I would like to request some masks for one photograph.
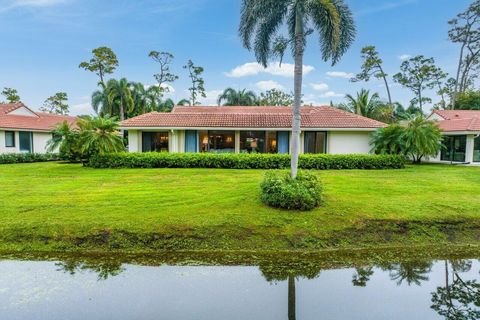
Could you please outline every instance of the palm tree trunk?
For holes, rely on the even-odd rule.
[[[300,149],[301,118],[301,98],[302,92],[303,70],[304,37],[303,30],[303,18],[299,8],[296,8],[296,20],[295,53],[294,90],[294,100],[292,122],[292,139],[291,162],[291,175],[294,180],[297,176],[298,170],[298,161]]]

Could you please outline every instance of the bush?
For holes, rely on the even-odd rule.
[[[114,154],[98,154],[93,156],[89,161],[89,165],[94,168],[216,168],[239,169],[288,169],[290,166],[290,155],[282,154],[219,154],[197,153],[118,153]],[[319,170],[338,169],[398,169],[403,168],[405,162],[404,157],[396,155],[328,155],[324,154],[318,155],[305,154],[300,155],[299,166],[302,169],[315,169]]]
[[[299,172],[296,179],[291,178],[290,173],[284,172],[274,172],[270,171],[265,174],[265,177],[261,185],[261,198],[262,202],[271,207],[280,208],[291,210],[299,210],[306,211],[311,210],[319,206],[322,201],[322,187],[320,181],[314,174],[303,172]]]
[[[56,161],[61,159],[58,154],[49,153],[45,154],[31,153],[13,153],[11,154],[0,154],[0,164],[5,164],[26,163],[41,162],[52,161]]]

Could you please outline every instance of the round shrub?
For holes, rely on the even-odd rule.
[[[266,205],[277,208],[281,208],[291,210],[297,210],[306,211],[311,210],[319,206],[322,201],[322,186],[318,178],[313,174],[305,172],[299,172],[296,179],[292,179],[289,172],[278,172],[270,171],[265,174],[263,182],[261,184],[261,199]]]

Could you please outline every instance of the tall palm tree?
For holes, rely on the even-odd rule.
[[[256,94],[252,91],[247,91],[246,89],[240,90],[236,90],[232,88],[227,88],[218,98],[218,105],[231,106],[253,106],[258,104],[258,100]]]
[[[294,179],[297,175],[300,144],[301,116],[300,112],[302,91],[303,73],[303,59],[307,36],[317,31],[319,36],[320,50],[324,61],[331,60],[332,64],[336,64],[352,43],[355,36],[355,27],[351,11],[343,0],[242,0],[242,6],[239,33],[245,47],[254,50],[257,61],[266,67],[270,58],[277,56],[282,61],[285,50],[290,46],[292,50],[295,62],[294,81],[294,98],[292,128],[292,141],[291,174]],[[283,29],[287,29],[287,38],[278,33]],[[286,28],[281,27],[286,23]]]
[[[112,79],[108,81],[106,87],[108,104],[110,104],[111,112],[107,114],[112,116],[119,115],[120,121],[124,121],[126,113],[131,112],[135,105],[133,96],[128,80],[123,78],[119,80]]]
[[[127,116],[132,117],[147,113],[156,110],[160,99],[162,94],[160,87],[156,86],[152,86],[146,87],[141,83],[132,82],[130,85],[134,102],[134,106],[132,111]]]
[[[348,93],[345,97],[348,103],[340,105],[340,108],[349,112],[373,119],[377,119],[383,116],[384,111],[383,106],[378,93],[370,94],[370,90],[363,89],[359,92],[357,92],[356,97],[349,94]],[[391,110],[391,114],[393,115],[393,110]]]
[[[91,97],[91,103],[95,113],[100,114],[101,116],[105,114],[111,114],[112,110],[108,100],[108,93],[106,85],[102,82],[101,82],[97,85],[99,85],[100,89],[93,92],[92,96]]]

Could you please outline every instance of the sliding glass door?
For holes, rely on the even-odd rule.
[[[441,161],[462,162],[466,162],[466,136],[444,136],[442,152],[441,153]]]
[[[321,154],[326,153],[326,132],[310,132],[306,131],[304,134],[304,153],[317,154]]]
[[[33,133],[31,132],[19,132],[19,148],[21,152],[33,153]]]
[[[224,131],[217,130],[213,131],[199,131],[199,148],[200,152],[221,153],[235,153],[235,131]]]
[[[169,137],[168,132],[142,132],[142,152],[169,152]]]

